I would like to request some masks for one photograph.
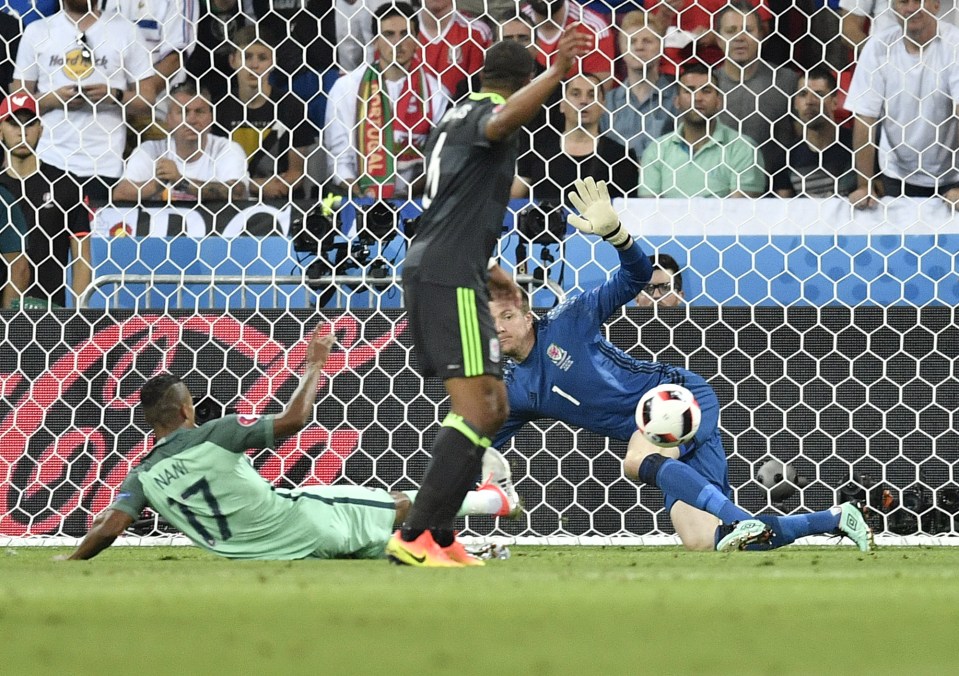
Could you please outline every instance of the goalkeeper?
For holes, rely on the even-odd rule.
[[[382,558],[386,544],[396,526],[404,521],[417,492],[395,492],[351,486],[315,486],[286,490],[273,487],[256,472],[244,451],[272,446],[275,440],[300,432],[312,418],[318,385],[335,336],[317,331],[308,345],[305,375],[281,415],[231,415],[196,427],[193,401],[184,383],[173,375],[161,374],[150,379],[141,390],[142,411],[156,438],[152,451],[124,479],[114,503],[96,517],[91,528],[69,559],[90,559],[109,546],[149,505],[200,547],[226,558],[280,560],[311,558]],[[518,499],[511,485],[508,463],[495,451],[484,456],[483,472],[488,481],[466,495],[459,515],[506,515],[518,509]]]
[[[858,506],[850,503],[817,513],[782,517],[751,515],[731,502],[726,457],[719,428],[719,403],[714,391],[700,375],[671,365],[636,360],[607,341],[600,333],[602,323],[645,288],[652,274],[649,259],[621,225],[602,181],[577,181],[568,199],[580,214],[568,216],[569,224],[584,233],[599,235],[617,249],[622,266],[601,286],[564,302],[537,321],[525,304],[521,312],[508,303],[493,301],[490,305],[502,351],[510,360],[504,371],[511,413],[492,444],[499,449],[527,422],[546,417],[629,443],[623,469],[629,478],[658,486],[664,493],[665,507],[684,546],[692,550],[774,548],[808,535],[830,533],[845,534],[864,552],[870,547],[871,533]],[[661,448],[650,443],[636,428],[635,409],[643,393],[665,382],[689,388],[701,406],[703,420],[693,441],[678,448]]]

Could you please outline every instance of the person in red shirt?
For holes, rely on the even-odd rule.
[[[438,79],[449,93],[455,92],[462,81],[480,70],[483,64],[485,51],[492,43],[492,31],[481,21],[470,21],[455,9],[453,0],[425,0],[419,16],[420,26],[419,39],[423,47],[423,60],[428,72]]]
[[[604,88],[609,90],[614,84],[611,76],[616,50],[615,37],[606,19],[602,15],[581,6],[572,0],[531,0],[523,9],[524,13],[532,18],[535,26],[536,60],[543,68],[548,67],[551,62],[564,28],[572,23],[578,23],[578,31],[593,38],[594,48],[584,56],[576,67],[567,74],[567,78],[580,72],[594,74],[604,83]]]
[[[697,60],[709,66],[722,62],[725,57],[723,46],[719,42],[714,30],[715,18],[720,10],[728,4],[728,0],[649,0],[645,7],[651,14],[651,21],[664,37],[664,57],[660,69],[662,74],[675,75],[677,67],[695,54]],[[773,16],[768,8],[767,0],[751,0],[753,5],[759,8],[759,16],[766,29]]]

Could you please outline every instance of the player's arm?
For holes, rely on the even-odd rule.
[[[567,219],[569,224],[585,234],[597,234],[615,247],[619,255],[621,266],[609,280],[593,291],[579,296],[578,300],[590,306],[598,325],[605,321],[615,311],[638,294],[648,284],[652,274],[652,265],[640,247],[622,225],[616,212],[612,205],[604,181],[597,182],[591,176],[583,180],[576,180],[574,191],[568,193],[568,199],[580,214],[570,214]]]
[[[69,560],[82,560],[91,559],[108,547],[133,523],[134,519],[129,514],[116,509],[108,508],[96,516],[90,529],[84,537],[77,549],[69,556]]]
[[[486,138],[492,142],[502,141],[532,119],[540,110],[555,88],[563,79],[568,71],[574,66],[576,59],[584,54],[590,45],[589,37],[577,31],[578,23],[573,23],[566,27],[559,41],[554,61],[547,70],[531,82],[511,95],[501,109],[489,117],[485,131]]]
[[[322,376],[322,370],[328,359],[331,348],[335,341],[335,337],[331,332],[321,336],[319,327],[314,333],[307,350],[306,368],[299,385],[288,402],[283,412],[274,418],[274,437],[279,438],[289,436],[298,432],[304,428],[312,417],[316,398],[316,392]]]

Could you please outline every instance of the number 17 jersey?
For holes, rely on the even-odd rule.
[[[478,288],[485,286],[488,275],[487,265],[502,231],[517,155],[515,134],[497,143],[486,138],[486,124],[506,101],[497,94],[474,94],[466,101],[448,111],[431,134],[426,149],[426,184],[423,204],[425,209],[404,263],[404,275],[425,282],[449,286]]]
[[[273,447],[273,416],[242,416],[230,415],[191,429],[182,428],[164,437],[122,482],[117,498],[110,508],[120,510],[136,519],[146,506],[150,506],[200,547],[227,558],[284,560],[304,558],[314,553],[321,541],[321,536],[312,520],[305,515],[286,492],[276,490],[257,472],[244,452],[249,448]]]

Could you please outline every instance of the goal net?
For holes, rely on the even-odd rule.
[[[801,513],[860,498],[870,504],[885,543],[956,543],[959,530],[957,331],[959,223],[950,204],[953,166],[934,176],[935,154],[959,146],[955,118],[937,120],[959,70],[928,49],[920,61],[943,85],[931,92],[895,76],[898,65],[869,54],[868,40],[897,33],[893,10],[868,18],[858,4],[675,2],[530,3],[425,0],[411,23],[405,4],[387,0],[277,4],[151,0],[99,27],[60,40],[41,10],[7,18],[20,24],[8,45],[7,98],[0,116],[8,168],[1,182],[4,310],[0,310],[0,544],[75,543],[152,442],[138,406],[138,387],[161,369],[181,374],[194,396],[199,416],[278,412],[297,385],[303,339],[319,321],[332,322],[338,337],[312,423],[300,435],[250,455],[257,470],[276,486],[345,483],[401,490],[417,487],[448,404],[441,382],[417,375],[398,280],[420,208],[423,138],[459,93],[475,88],[484,50],[503,38],[520,41],[544,64],[565,21],[580,20],[594,48],[521,136],[517,175],[497,254],[530,292],[537,313],[606,281],[619,263],[611,246],[566,230],[563,193],[577,176],[609,180],[623,222],[647,253],[676,258],[683,280],[666,291],[682,296],[677,306],[625,307],[606,325],[607,338],[637,358],[681,365],[705,376],[718,395],[735,502],[750,512]],[[527,425],[504,450],[526,510],[517,521],[472,517],[462,524],[466,536],[541,543],[676,542],[659,490],[623,477],[624,444],[549,420]],[[714,117],[745,156],[737,166],[683,136],[710,86],[716,89]],[[915,126],[900,124],[907,102],[887,87],[875,115],[853,72],[868,67],[913,96]],[[171,542],[166,525],[148,512],[126,541]],[[408,145],[370,144],[363,131],[400,123]],[[959,44],[951,13],[931,18],[940,47]],[[182,154],[186,127],[201,131],[204,169]],[[870,122],[874,153],[854,152],[855,120]],[[121,142],[88,128],[105,114],[122,127]],[[849,201],[865,170],[872,180],[857,210]],[[691,63],[705,65],[705,81],[682,80]],[[22,159],[32,153],[41,161],[39,179]],[[15,103],[19,85],[40,104]],[[387,103],[388,114],[369,112],[373,100]],[[922,158],[911,172],[901,170],[917,152]],[[99,23],[118,11],[108,0]],[[930,142],[921,121],[940,130]],[[60,90],[76,84],[78,100]]]

